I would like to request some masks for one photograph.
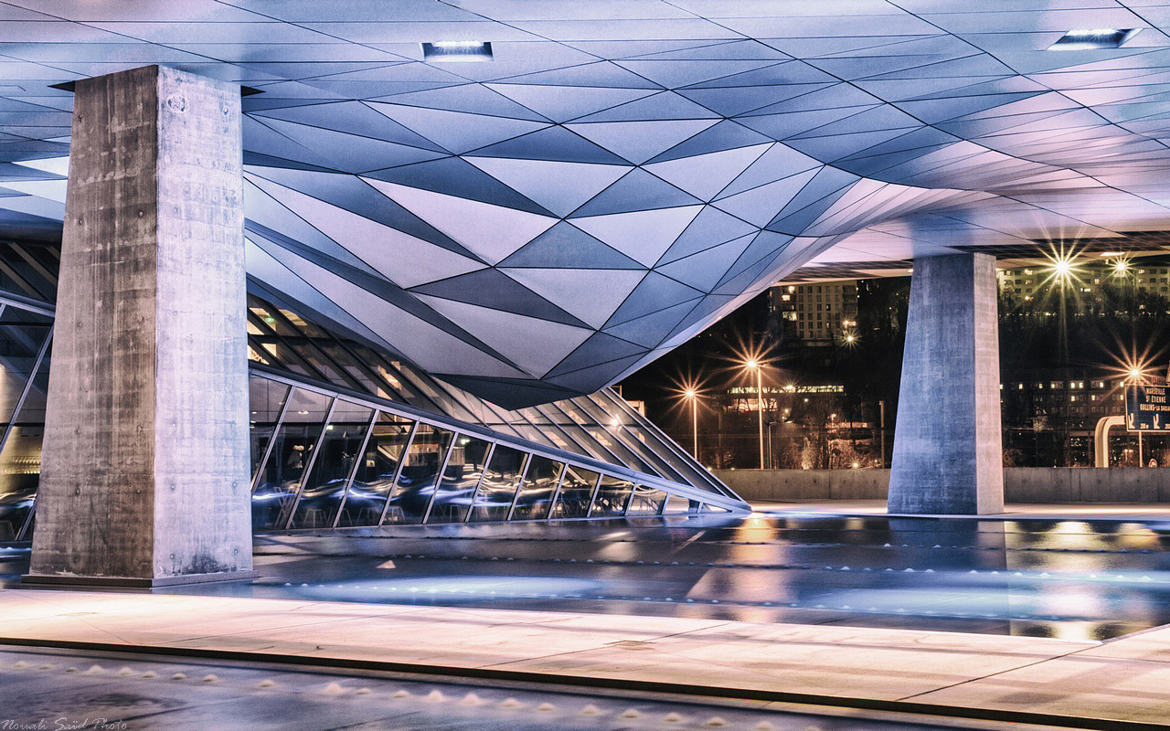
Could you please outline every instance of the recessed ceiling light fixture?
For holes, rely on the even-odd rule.
[[[493,57],[491,43],[476,41],[449,41],[445,42],[422,43],[423,56],[424,60],[436,62],[468,62],[491,61]]]
[[[1142,29],[1124,29],[1098,28],[1096,29],[1073,29],[1068,32],[1047,49],[1054,51],[1064,50],[1068,51],[1119,48]]]

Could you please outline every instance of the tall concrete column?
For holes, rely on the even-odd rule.
[[[58,298],[31,569],[25,581],[150,586],[251,576],[251,553],[245,281],[242,208],[240,88],[172,69],[147,67],[77,82]]]
[[[986,514],[1003,512],[1003,483],[996,277],[994,256],[981,254],[964,254],[916,259],[914,263],[887,509],[892,513],[925,514]]]

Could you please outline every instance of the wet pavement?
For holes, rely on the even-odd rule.
[[[91,653],[13,648],[0,650],[0,729],[185,729],[234,728],[295,730],[357,728],[459,729],[487,730],[720,728],[735,729],[926,729],[950,727],[767,710],[745,704],[713,706],[676,700],[647,700],[619,695],[599,695],[396,678],[383,674],[344,674],[182,658],[150,657],[124,653]]]
[[[1170,522],[1155,520],[1002,520],[816,516],[755,514],[563,524],[409,527],[358,530],[348,534],[302,533],[257,536],[255,564],[262,577],[255,582],[171,588],[157,592],[403,604],[480,607],[713,618],[762,623],[778,622],[938,630],[1102,640],[1170,622]],[[27,550],[0,551],[0,573],[10,586],[27,564]]]

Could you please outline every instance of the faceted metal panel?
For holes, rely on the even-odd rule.
[[[465,0],[456,6],[427,1],[95,3],[78,0],[10,0],[0,5],[0,237],[52,238],[61,227],[72,98],[56,84],[157,62],[228,80],[261,92],[243,98],[248,260],[253,287],[278,293],[360,340],[510,409],[596,391],[680,343],[771,283],[798,270],[804,279],[897,270],[914,257],[1059,239],[1107,239],[1166,229],[1170,72],[1169,13],[1162,6],[1115,1],[979,3],[962,6],[938,0],[761,3],[756,0],[639,0],[614,4]],[[463,64],[423,58],[423,42],[490,41],[490,60]],[[1127,28],[1117,47],[1048,50],[1071,30]]]

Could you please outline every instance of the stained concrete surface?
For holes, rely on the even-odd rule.
[[[136,655],[8,648],[0,650],[0,729],[7,723],[33,728],[43,723],[50,729],[87,723],[86,729],[117,728],[322,730],[344,728],[465,729],[487,730],[720,728],[739,729],[925,729],[951,727],[900,721],[861,720],[856,717],[774,711],[750,704],[712,706],[678,700],[658,701],[620,695],[603,695],[404,679],[386,675],[341,674],[258,665]]]
[[[239,87],[169,68],[148,67],[77,81],[60,275],[31,573],[57,578],[154,579],[250,570],[249,446],[240,105]]]

